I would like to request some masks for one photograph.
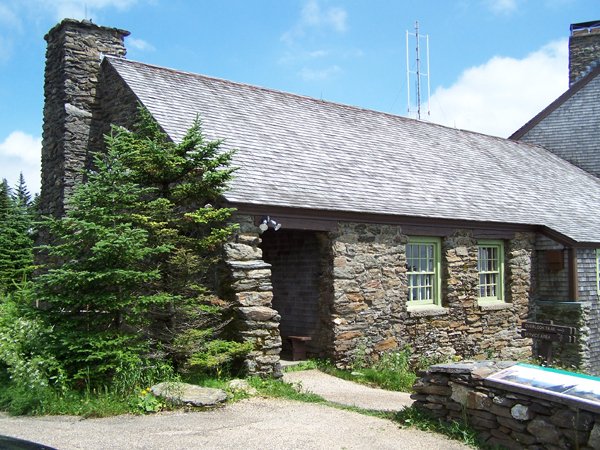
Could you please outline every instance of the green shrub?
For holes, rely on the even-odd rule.
[[[189,370],[198,371],[206,373],[214,373],[219,377],[224,374],[231,375],[239,371],[241,363],[246,355],[253,349],[252,343],[248,342],[241,343],[233,341],[229,341],[218,339],[214,339],[206,342],[200,351],[193,353],[187,362]]]
[[[362,353],[358,353],[359,357],[354,359],[353,370],[353,376],[359,381],[375,384],[383,389],[408,392],[412,390],[412,386],[416,380],[416,376],[412,369],[410,364],[411,358],[411,349],[407,346],[403,350],[387,352],[380,355],[378,359],[371,363],[362,357]]]
[[[52,340],[53,327],[47,325],[35,315],[35,310],[29,306],[29,290],[26,285],[21,287],[19,291],[0,297],[0,369],[6,374],[9,385],[17,389],[32,390],[53,387],[60,390],[64,389],[66,381],[64,372],[60,363],[50,351],[48,343]]]

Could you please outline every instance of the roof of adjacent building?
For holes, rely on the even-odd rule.
[[[568,90],[512,135],[510,139],[534,143],[541,145],[596,176],[600,176],[600,64],[585,76],[572,85]]]
[[[439,219],[448,219],[543,226],[576,242],[600,243],[600,180],[538,146],[446,127],[393,115],[195,74],[183,72],[116,58],[107,58],[110,64],[172,139],[179,142],[198,114],[202,120],[204,134],[211,139],[225,139],[225,147],[237,149],[233,164],[239,168],[226,195],[227,200],[240,204],[300,208],[316,210],[367,213]]]

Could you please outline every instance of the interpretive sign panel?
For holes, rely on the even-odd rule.
[[[585,403],[600,408],[600,378],[566,371],[520,363],[489,376],[486,380],[497,382],[501,384],[517,387],[521,390],[540,393]]]

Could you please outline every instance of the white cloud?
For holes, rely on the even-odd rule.
[[[288,44],[292,44],[295,40],[304,36],[309,29],[330,29],[336,32],[341,33],[347,30],[347,12],[342,7],[331,7],[323,10],[317,0],[308,0],[303,6],[299,20],[291,29],[287,31],[281,36],[281,40]]]
[[[10,186],[14,186],[18,180],[20,171],[24,175],[29,191],[35,193],[40,191],[41,138],[29,135],[21,131],[17,130],[10,133],[4,141],[0,142],[0,161],[2,161],[2,170],[0,173],[0,178],[6,178]]]
[[[516,11],[518,7],[517,0],[486,0],[486,2],[493,13],[501,15],[507,15],[512,13]]]
[[[128,37],[127,40],[127,44],[131,47],[141,51],[153,51],[156,49],[151,44],[144,40],[130,37]]]
[[[300,26],[328,26],[339,32],[342,32],[346,30],[346,23],[347,13],[343,8],[337,7],[332,7],[323,11],[320,6],[317,0],[309,0],[304,6],[301,12]]]
[[[305,67],[301,69],[299,73],[302,79],[306,81],[323,81],[328,80],[334,77],[342,71],[341,67],[334,65],[329,67],[321,69],[314,69]]]
[[[482,65],[465,70],[454,84],[448,88],[442,87],[437,88],[431,98],[431,121],[447,125],[498,136],[507,137],[523,125],[566,90],[568,86],[568,47],[566,39],[550,43],[521,59],[496,56]]]

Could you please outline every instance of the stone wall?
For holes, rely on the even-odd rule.
[[[90,131],[90,139],[89,147],[91,152],[95,152],[105,148],[105,135],[111,132],[111,125],[121,126],[130,129],[138,117],[139,100],[118,74],[112,66],[105,60],[101,66],[96,93],[96,98],[92,114],[92,121]],[[91,162],[89,159],[85,163],[88,168]]]
[[[486,377],[500,370],[509,367],[515,363],[483,361],[483,362],[440,365],[433,366],[421,374],[414,386],[415,393],[411,396],[415,401],[414,406],[436,417],[448,422],[457,421],[465,421],[478,432],[480,438],[489,446],[512,449],[530,449],[551,448],[561,449],[578,448],[600,448],[600,405],[595,407],[580,403],[568,402],[555,396],[543,396],[526,394],[486,381]]]
[[[333,330],[333,359],[341,366],[349,364],[356,352],[364,349],[368,354],[399,348],[404,342],[406,312],[407,284],[405,250],[407,239],[399,226],[389,226],[365,224],[340,223],[338,232],[332,234],[333,284],[332,326]]]
[[[421,357],[436,359],[457,356],[465,358],[492,356],[506,358],[521,358],[531,355],[531,340],[520,337],[520,323],[529,316],[529,298],[532,280],[533,234],[519,233],[505,243],[505,279],[506,301],[480,306],[477,301],[477,242],[469,230],[459,230],[442,240],[442,305],[432,308],[411,308],[407,306],[407,285],[405,245],[408,239],[399,226],[346,223],[340,223],[337,233],[332,233],[333,269],[333,357],[339,365],[348,365],[359,349],[369,355],[375,356],[381,352],[410,346]]]
[[[61,217],[66,206],[65,202],[75,185],[82,180],[82,171],[88,158],[88,144],[96,93],[96,89],[102,55],[124,56],[126,52],[123,41],[129,32],[113,28],[100,27],[90,22],[65,19],[49,31],[45,38],[47,43],[44,92],[45,97],[42,152],[42,172],[41,203],[44,213]]]
[[[584,75],[600,61],[600,27],[579,30],[573,32],[569,40],[569,85],[571,85]]]
[[[221,295],[234,302],[237,315],[237,326],[240,340],[253,343],[254,349],[245,361],[249,373],[253,375],[281,377],[280,355],[282,343],[279,330],[280,314],[271,307],[273,297],[271,279],[271,265],[263,261],[260,246],[261,239],[258,233],[258,228],[250,216],[238,215],[232,219],[240,225],[239,230],[233,238],[224,248],[226,265]]]
[[[583,369],[595,375],[600,375],[600,301],[598,293],[596,275],[596,249],[577,249],[578,283],[578,289],[579,301],[585,305],[582,310],[583,312],[583,322],[580,332],[583,338],[582,353],[582,369]]]

